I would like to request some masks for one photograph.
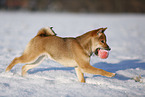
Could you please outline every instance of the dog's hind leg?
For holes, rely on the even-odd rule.
[[[22,61],[21,57],[17,57],[13,59],[13,60],[7,68],[6,67],[6,72],[10,71],[14,65],[19,64],[17,63],[21,63],[21,59]]]
[[[22,76],[24,76],[27,72],[28,70],[36,67],[40,64],[42,63],[42,62],[46,57],[46,55],[41,55],[43,56],[39,56],[37,60],[32,63],[24,65],[22,68]]]
[[[84,75],[79,67],[75,67],[76,73],[79,81],[83,83],[85,83]]]
[[[6,72],[10,71],[12,68],[14,66],[19,63],[30,63],[35,61],[33,60],[36,60],[38,58],[39,54],[35,53],[24,53],[22,56],[14,58],[14,59],[6,69]]]

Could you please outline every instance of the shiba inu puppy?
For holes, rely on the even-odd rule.
[[[47,27],[48,28],[42,28],[33,39],[32,38],[26,47],[22,55],[19,57],[14,58],[14,59],[6,69],[6,72],[10,71],[14,65],[18,64],[19,63],[25,63],[27,64],[22,67],[22,76],[24,76],[28,70],[33,68],[37,66],[47,57],[65,66],[72,67],[74,67],[75,68],[78,79],[81,82],[85,82],[84,75],[83,73],[88,73],[96,75],[100,75],[108,77],[112,77],[115,76],[115,73],[108,72],[98,68],[96,68],[90,65],[90,57],[94,52],[97,56],[99,50],[110,50],[110,48],[107,44],[106,41],[106,37],[104,33],[104,31],[108,28],[101,28],[94,30],[88,32],[82,35],[75,38],[71,37],[67,38],[63,38],[56,36],[56,34],[51,28]]]

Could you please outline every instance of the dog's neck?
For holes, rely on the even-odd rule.
[[[88,56],[91,56],[92,54],[92,38],[90,37],[91,33],[87,32],[89,33],[82,34],[84,35],[79,36],[76,38],[82,47],[85,51]]]

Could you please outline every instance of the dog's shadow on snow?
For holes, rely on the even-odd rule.
[[[115,73],[120,70],[133,69],[139,68],[145,70],[145,63],[141,62],[141,61],[137,59],[135,60],[125,60],[121,61],[118,63],[112,63],[102,62],[96,63],[91,66],[93,66],[97,68],[99,68],[105,70],[109,72],[111,72]],[[31,71],[31,70],[27,72],[30,74],[34,74],[34,73],[47,71],[54,70],[59,70],[70,71],[75,69],[71,67],[52,67],[48,68],[38,68]],[[131,79],[131,78],[123,76],[124,75],[116,74],[117,75],[113,78],[121,80],[126,80]],[[97,75],[92,76],[95,77],[99,75]]]
[[[137,59],[135,60],[125,60],[121,61],[118,63],[112,63],[100,62],[93,65],[94,67],[99,68],[105,70],[109,72],[111,72],[116,73],[116,74],[117,75],[113,78],[121,80],[126,80],[131,79],[131,78],[123,76],[124,75],[117,74],[116,72],[120,70],[133,69],[139,68],[140,69],[145,70],[145,63],[144,62],[140,62],[142,61]],[[94,77],[96,76],[95,74]]]
[[[69,71],[75,69],[71,67],[51,67],[47,68],[38,68],[32,71],[31,70],[27,72],[30,74],[35,74],[35,73],[48,71],[55,70],[60,70]]]

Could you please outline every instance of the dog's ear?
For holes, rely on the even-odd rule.
[[[104,33],[107,28],[106,26],[106,28],[102,28],[98,29],[98,30],[97,34],[102,33]]]
[[[92,32],[92,36],[102,35],[100,34],[103,33],[104,33],[107,28],[108,27],[104,28],[100,28],[96,30],[93,30]]]
[[[107,28],[108,27],[104,28],[100,28],[97,33],[97,35],[101,35],[101,33],[104,33]]]
[[[102,33],[104,33],[104,32],[107,28],[108,27],[104,28],[103,29]]]

